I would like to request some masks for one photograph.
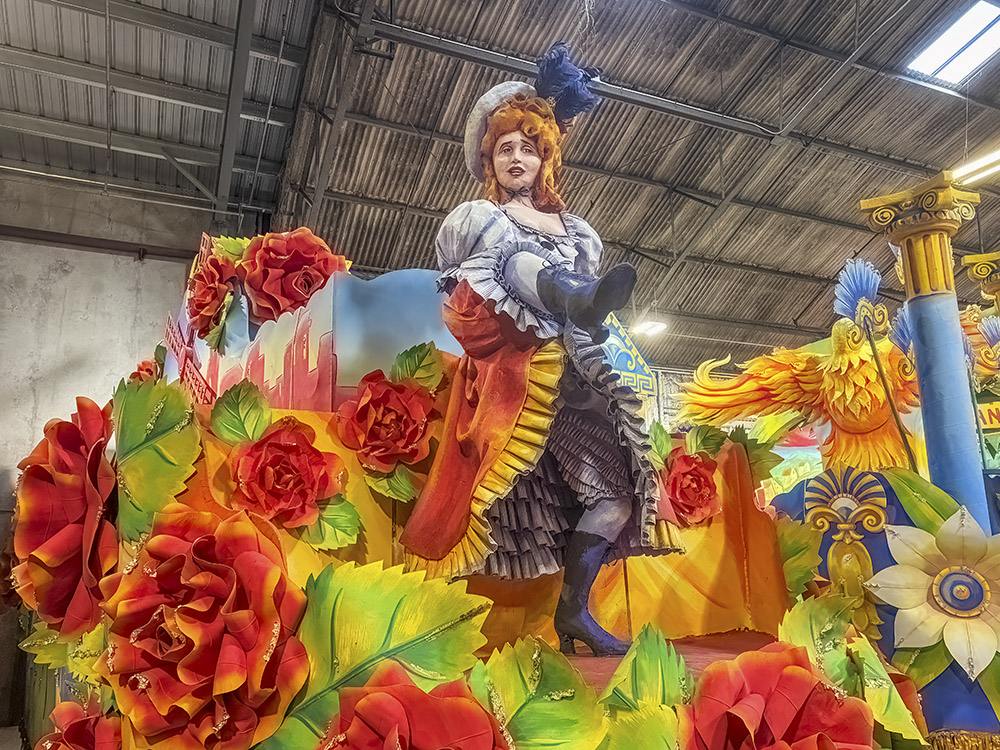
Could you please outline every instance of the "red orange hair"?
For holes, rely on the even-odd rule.
[[[486,134],[481,144],[480,155],[483,161],[485,176],[484,198],[499,204],[505,202],[506,194],[496,177],[493,164],[493,152],[498,139],[511,132],[520,131],[535,143],[542,161],[534,187],[533,199],[536,208],[542,211],[555,213],[563,210],[566,206],[558,191],[562,165],[560,148],[562,136],[551,107],[546,100],[518,95],[499,106],[488,118]]]

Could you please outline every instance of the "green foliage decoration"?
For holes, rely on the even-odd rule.
[[[233,445],[257,440],[271,423],[271,411],[267,400],[256,385],[247,380],[243,380],[231,387],[217,399],[211,413],[211,430],[221,439]]]
[[[776,530],[788,594],[793,601],[805,591],[808,583],[812,581],[822,560],[820,550],[824,533],[812,527],[781,514],[776,521]]]
[[[327,502],[321,504],[319,517],[315,523],[298,531],[299,539],[321,550],[335,550],[355,544],[362,528],[361,519],[354,505],[339,495]]]
[[[503,649],[494,652],[487,662],[476,663],[469,677],[470,687],[476,699],[490,710],[518,750],[597,750],[605,736],[604,718],[592,690],[565,657],[543,642],[529,638],[505,645]]]
[[[431,341],[417,345],[398,354],[393,363],[390,370],[389,379],[395,382],[399,382],[406,379],[412,379],[433,393],[443,381],[444,373],[443,355]]]
[[[379,664],[392,658],[405,668],[417,684],[426,689],[435,684],[458,679],[477,662],[473,653],[486,641],[479,631],[491,606],[488,598],[467,594],[464,580],[448,584],[440,579],[425,580],[423,572],[404,573],[401,566],[386,569],[378,562],[361,567],[349,562],[338,567],[328,566],[317,576],[310,576],[305,588],[308,606],[298,633],[310,660],[310,678],[299,700],[274,736],[257,746],[258,750],[290,750],[316,746],[339,709],[339,689],[364,685]]]
[[[198,428],[193,420],[193,409],[189,396],[177,385],[159,381],[121,383],[113,396],[113,419],[116,444],[119,505],[118,520],[119,534],[127,541],[136,541],[150,528],[154,514],[185,489],[185,482],[194,472],[194,463],[201,451]]]

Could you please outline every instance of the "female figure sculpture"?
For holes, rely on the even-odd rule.
[[[564,122],[594,98],[584,88],[588,75],[567,63],[565,46],[557,45],[540,63],[539,90],[518,82],[501,83],[478,100],[466,124],[465,157],[471,173],[485,185],[485,199],[463,203],[445,219],[435,243],[441,272],[438,289],[448,294],[444,320],[466,352],[454,377],[442,441],[426,484],[401,536],[410,566],[448,577],[481,571],[507,577],[531,577],[556,571],[561,561],[565,566],[564,584],[554,620],[562,651],[572,653],[580,639],[596,654],[622,654],[629,646],[599,627],[588,610],[588,596],[600,567],[610,554],[674,549],[667,526],[655,516],[657,489],[635,393],[618,385],[600,346],[608,334],[602,324],[609,313],[626,305],[636,280],[635,268],[621,263],[600,276],[601,240],[584,220],[567,212],[558,190]],[[555,76],[564,82],[554,93],[555,106],[539,96]]]

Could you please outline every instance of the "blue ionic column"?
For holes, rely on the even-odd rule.
[[[951,238],[961,224],[974,217],[978,194],[958,189],[953,185],[950,173],[944,172],[912,190],[860,202],[873,228],[886,231],[890,243],[900,249],[908,306],[914,334],[914,346],[921,407],[931,481],[966,507],[987,533],[991,530],[976,428],[976,413],[969,386],[964,343],[955,288],[954,267]]]

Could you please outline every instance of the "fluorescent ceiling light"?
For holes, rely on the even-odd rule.
[[[909,65],[910,68],[926,75],[936,77],[954,84],[959,83],[977,69],[1000,48],[1000,7],[985,0],[979,0]]]
[[[656,321],[643,321],[635,326],[631,331],[636,334],[653,335],[661,333],[666,330],[667,326],[665,323]]]

